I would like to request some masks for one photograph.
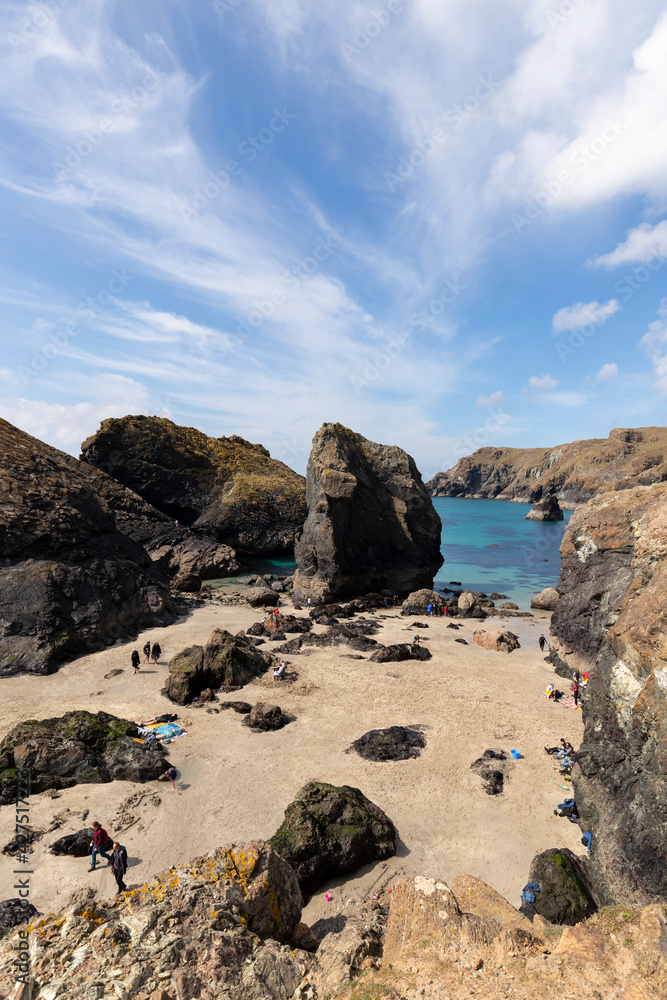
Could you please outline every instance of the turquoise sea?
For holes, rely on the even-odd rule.
[[[503,593],[523,609],[528,608],[532,595],[548,586],[555,586],[559,577],[560,563],[559,548],[571,512],[565,511],[564,522],[543,523],[524,520],[531,506],[507,501],[448,498],[434,498],[433,502],[442,522],[441,550],[446,560],[435,580],[436,589],[447,587],[455,581],[466,589]],[[292,574],[296,564],[287,557],[275,560],[263,559],[244,560],[254,573]]]

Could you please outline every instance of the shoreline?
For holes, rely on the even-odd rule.
[[[583,729],[581,715],[547,702],[541,694],[554,672],[537,650],[537,637],[549,621],[547,612],[528,619],[460,620],[460,630],[447,630],[448,619],[430,619],[420,639],[433,653],[432,660],[374,664],[345,647],[310,648],[288,658],[293,680],[279,684],[266,675],[227,697],[231,700],[275,702],[296,719],[277,733],[252,733],[235,712],[175,706],[160,692],[167,672],[164,663],[131,676],[129,652],[157,635],[168,658],[189,645],[205,643],[214,626],[236,632],[259,620],[261,611],[246,606],[206,602],[169,627],[143,632],[135,642],[123,643],[72,661],[49,676],[22,675],[3,679],[0,730],[2,737],[23,718],[52,718],[76,707],[136,720],[173,710],[188,733],[169,746],[169,758],[180,771],[176,794],[161,782],[78,785],[51,798],[44,793],[31,797],[31,826],[45,831],[58,813],[64,816],[60,827],[34,844],[31,899],[40,911],[60,910],[71,893],[94,885],[104,897],[113,895],[114,881],[104,868],[88,874],[88,858],[56,858],[45,850],[51,842],[98,819],[111,835],[118,835],[131,856],[128,886],[226,843],[270,837],[281,823],[285,809],[305,782],[313,779],[357,786],[395,822],[399,836],[397,856],[321,888],[307,906],[305,919],[311,922],[329,911],[324,891],[362,899],[402,874],[432,875],[450,881],[459,874],[476,874],[517,905],[534,854],[559,844],[581,853],[579,828],[553,816],[553,809],[564,794],[543,748],[564,735],[577,745]],[[428,744],[418,759],[374,764],[347,752],[353,740],[372,728],[424,724]],[[520,748],[524,759],[511,763],[504,793],[488,797],[469,765],[488,747]],[[507,655],[482,649],[470,640],[473,629],[504,626],[519,634],[523,647]],[[380,629],[376,637],[383,644],[409,641],[409,620],[391,609],[376,613]],[[0,843],[8,843],[14,828],[14,805],[0,807]],[[0,876],[0,899],[13,896],[13,858],[7,857]],[[107,680],[104,675],[119,667],[124,673]],[[269,652],[277,643],[268,642],[260,648]],[[470,645],[454,643],[464,636]]]

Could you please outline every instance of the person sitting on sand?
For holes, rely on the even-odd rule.
[[[274,668],[273,673],[273,678],[276,680],[280,680],[284,679],[287,664],[285,659],[280,662],[279,666]]]

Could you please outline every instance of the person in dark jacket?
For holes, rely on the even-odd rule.
[[[95,871],[96,859],[98,854],[105,858],[110,866],[111,864],[111,857],[106,851],[106,846],[109,839],[107,832],[97,821],[92,822],[93,834],[93,840],[89,843],[92,849],[91,854],[91,866],[89,871]]]
[[[139,671],[140,661],[140,656],[138,651],[135,647],[132,652],[131,657],[131,664],[134,669],[135,673]]]
[[[117,886],[117,894],[127,890],[124,880],[124,875],[127,870],[127,852],[125,847],[114,841],[113,850],[111,863]]]
[[[159,660],[162,651],[160,646],[157,641],[153,644],[152,649],[151,656],[154,663],[157,664]]]

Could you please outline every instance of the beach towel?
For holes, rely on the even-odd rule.
[[[158,733],[166,739],[171,739],[180,736],[185,735],[185,731],[176,723],[164,723],[162,724],[153,724],[150,728],[156,733]]]

